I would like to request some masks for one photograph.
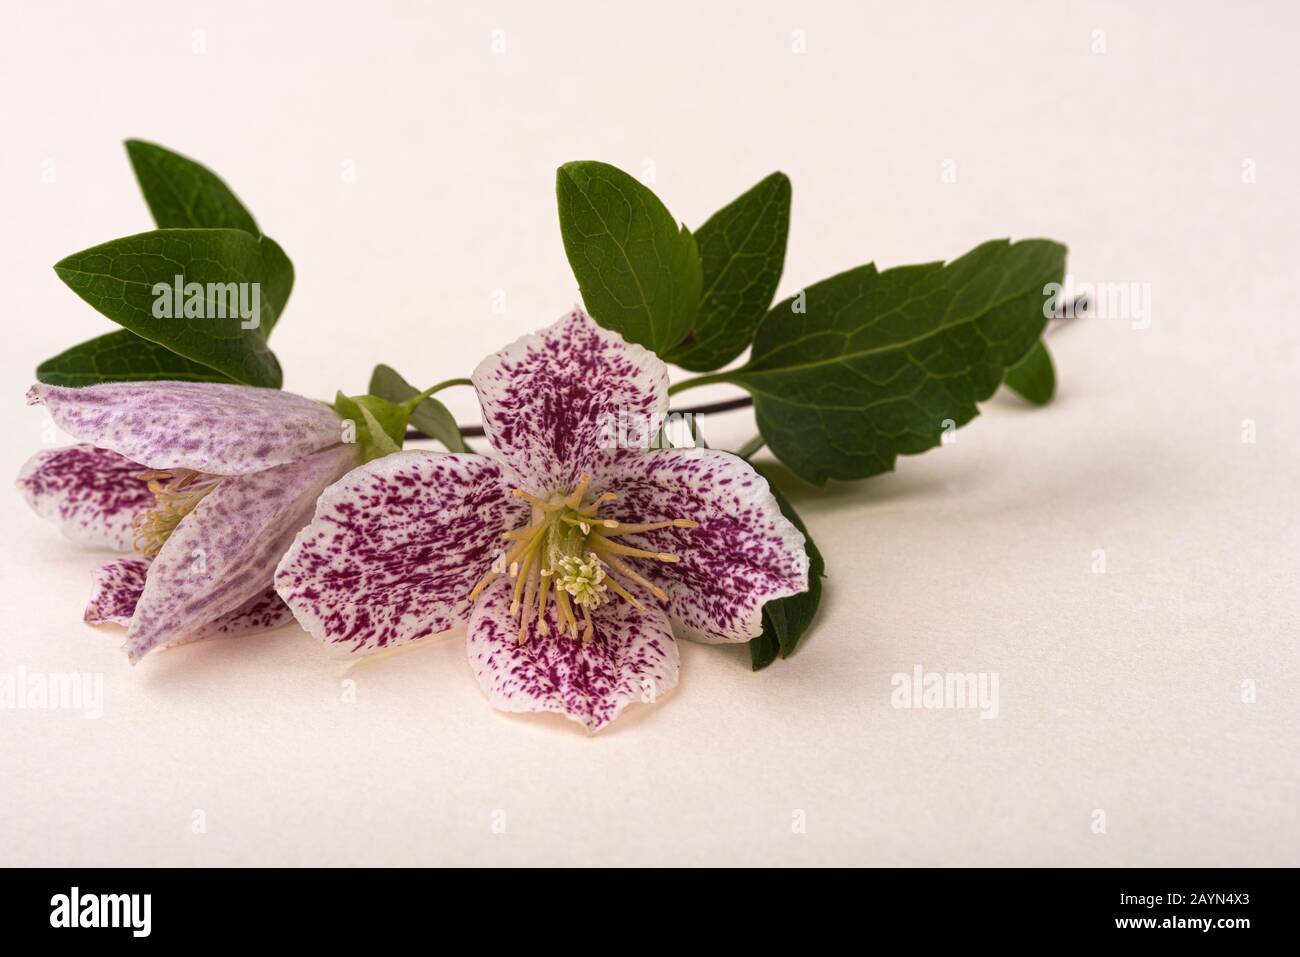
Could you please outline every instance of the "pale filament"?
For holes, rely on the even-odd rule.
[[[154,496],[154,504],[136,515],[133,521],[133,546],[146,557],[153,557],[158,553],[180,522],[220,482],[220,477],[183,469],[142,473],[135,477],[147,482],[148,489]]]

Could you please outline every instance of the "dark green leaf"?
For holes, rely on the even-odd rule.
[[[689,336],[664,356],[666,360],[693,371],[709,371],[727,365],[749,346],[755,331],[771,303],[782,273],[788,234],[791,193],[790,181],[782,172],[772,174],[708,219],[695,233],[702,266],[702,291],[698,313]]]
[[[699,303],[702,279],[701,267],[694,237],[669,212],[649,189],[617,168],[598,162],[571,162],[557,170],[557,194],[562,240],[588,312],[602,325],[663,355],[689,332]]]
[[[229,382],[234,381],[218,371],[180,356],[127,330],[118,330],[81,343],[42,363],[36,370],[36,380],[47,384],[71,387],[81,387],[103,382],[153,380]]]
[[[269,336],[284,311],[294,283],[295,273],[291,262],[280,246],[271,237],[263,235],[260,239],[262,249],[263,287],[263,300],[274,304],[274,308],[264,311],[263,320],[260,328],[264,336]]]
[[[440,442],[452,452],[464,452],[469,451],[451,412],[433,396],[428,396],[410,414],[410,424],[424,434]],[[395,370],[384,364],[375,366],[369,385],[369,392],[395,403],[402,403],[419,394],[420,390],[412,386]]]
[[[245,231],[230,229],[164,229],[114,240],[67,257],[53,267],[62,280],[92,306],[127,329],[182,356],[212,368],[238,382],[260,386],[280,387],[282,373],[259,328],[243,328],[247,323],[231,311],[209,284],[258,283],[260,323],[273,323],[283,303],[274,300],[280,281],[271,248]],[[204,286],[203,317],[155,317],[155,284],[172,285],[179,274],[182,284],[198,283]]]
[[[195,161],[157,145],[139,140],[127,140],[125,146],[144,197],[159,228],[226,228],[239,229],[257,236],[262,235],[253,217],[224,182],[212,171]]]
[[[1036,405],[1042,405],[1048,403],[1054,395],[1056,381],[1053,363],[1045,344],[1040,339],[1020,362],[1009,370],[1005,378],[1005,384],[1027,401]]]
[[[151,212],[159,228],[228,228],[244,230],[263,241],[264,297],[277,305],[263,317],[262,332],[268,336],[282,313],[292,290],[294,275],[292,264],[280,246],[269,237],[263,236],[253,217],[224,182],[212,171],[195,161],[157,145],[139,140],[128,140],[125,144],[136,176]]]
[[[977,403],[992,395],[1007,371],[1028,352],[1046,325],[1044,285],[1062,280],[1066,248],[1049,240],[987,242],[955,261],[895,268],[881,273],[871,264],[832,277],[775,306],[760,324],[747,366],[707,378],[740,384],[753,395],[758,426],[771,451],[799,476],[818,485],[829,479],[858,479],[893,469],[897,455],[919,453],[939,444],[942,434],[978,415]]]
[[[803,593],[768,602],[763,609],[763,634],[749,642],[752,669],[756,671],[768,666],[778,656],[789,657],[815,618],[820,604],[825,566],[824,560],[794,507],[774,483],[771,474],[757,466],[753,467],[766,478],[782,512],[805,536],[805,546],[809,559],[809,589]]]

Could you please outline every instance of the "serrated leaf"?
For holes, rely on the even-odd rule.
[[[566,254],[579,284],[585,307],[598,323],[662,355],[681,341],[690,330],[699,303],[702,275],[695,237],[677,222],[650,189],[619,169],[599,162],[569,162],[557,170],[557,196],[562,237]]]
[[[1053,362],[1041,338],[1031,349],[1025,358],[1008,370],[1005,379],[1005,384],[1028,402],[1037,405],[1044,405],[1053,398],[1056,383]]]
[[[178,355],[160,345],[141,338],[128,330],[123,329],[100,336],[77,345],[42,363],[36,370],[36,380],[46,384],[70,387],[81,387],[104,382],[158,380],[229,382],[235,381],[216,370]]]
[[[444,404],[432,396],[427,396],[410,414],[410,424],[424,434],[440,442],[452,452],[469,452],[454,417]],[[373,370],[369,385],[369,392],[395,403],[402,403],[419,394],[420,390],[409,384],[402,376],[389,366],[380,363]]]
[[[698,312],[688,337],[663,356],[666,360],[691,371],[711,371],[727,364],[749,347],[757,327],[770,306],[782,274],[789,227],[791,188],[789,179],[782,172],[773,173],[709,218],[695,233],[702,269],[702,291]]]
[[[253,217],[226,184],[213,172],[198,162],[155,144],[133,139],[124,143],[144,197],[159,228],[226,228],[239,229],[257,236],[262,235]]]
[[[294,275],[292,264],[283,250],[274,240],[262,234],[254,218],[223,180],[202,164],[158,145],[139,140],[127,140],[125,145],[141,190],[159,228],[224,228],[239,229],[258,237],[263,242],[264,295],[277,304],[277,308],[266,315],[261,327],[263,334],[268,336],[282,313],[292,290]]]
[[[207,295],[207,284],[259,283],[260,323],[273,323],[283,304],[276,299],[276,263],[267,261],[269,247],[249,233],[233,229],[164,229],[113,240],[67,257],[53,267],[62,280],[89,304],[127,329],[182,356],[223,373],[235,381],[258,386],[280,387],[282,373],[259,328],[247,328],[238,314],[217,319],[218,302]],[[170,318],[154,316],[155,284],[173,285],[178,274],[183,284],[195,282],[205,286],[205,318]]]
[[[858,479],[893,469],[897,455],[918,453],[938,445],[945,430],[965,424],[978,414],[977,402],[987,399],[1040,336],[1046,322],[1044,286],[1063,278],[1066,247],[1046,240],[988,242],[946,265],[935,263],[877,271],[874,265],[862,266],[818,283],[773,308],[759,326],[748,365],[706,379],[738,383],[753,395],[758,426],[771,451],[801,478],[819,485],[829,479]]]
[[[752,669],[757,671],[772,663],[778,655],[784,658],[792,653],[816,616],[822,595],[822,579],[825,575],[825,562],[793,505],[772,480],[771,473],[755,465],[755,470],[765,477],[782,512],[805,536],[805,546],[809,559],[809,589],[802,593],[768,602],[763,609],[763,633],[749,642]]]

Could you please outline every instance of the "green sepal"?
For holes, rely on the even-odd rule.
[[[361,449],[363,463],[401,450],[411,410],[404,406],[373,395],[347,396],[339,391],[332,409],[343,419],[352,422],[355,428],[355,438]]]
[[[450,452],[466,452],[470,451],[462,436],[454,417],[444,404],[432,396],[425,396],[410,413],[410,425],[427,436],[441,442]],[[393,402],[406,404],[421,393],[391,367],[385,364],[378,364],[373,370],[369,385],[369,393]]]

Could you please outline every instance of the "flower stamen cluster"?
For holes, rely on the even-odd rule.
[[[147,482],[149,491],[154,495],[154,504],[136,515],[133,522],[133,542],[136,550],[146,557],[153,557],[158,553],[177,526],[220,481],[220,477],[185,469],[173,469],[143,473],[136,477]]]
[[[648,559],[668,563],[680,561],[678,554],[640,549],[614,539],[625,535],[643,533],[670,527],[691,529],[700,527],[697,521],[681,518],[645,523],[629,523],[599,516],[599,510],[618,496],[609,490],[589,497],[590,476],[583,474],[574,490],[545,499],[517,487],[511,493],[533,506],[530,524],[504,533],[502,537],[512,543],[501,559],[478,581],[468,596],[473,600],[500,575],[507,574],[515,583],[509,614],[519,622],[518,643],[523,645],[535,610],[538,634],[548,635],[547,611],[552,594],[561,628],[573,639],[592,640],[594,630],[590,612],[616,596],[640,610],[643,603],[626,587],[628,582],[645,589],[659,601],[667,601],[668,595],[629,565],[626,558]]]

